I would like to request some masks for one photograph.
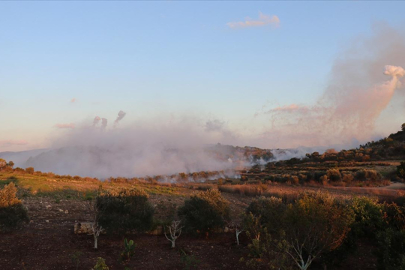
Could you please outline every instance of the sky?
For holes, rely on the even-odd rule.
[[[169,118],[192,118],[199,125],[207,127],[207,123],[218,123],[234,134],[220,139],[221,143],[244,144],[269,148],[306,146],[336,142],[280,141],[272,137],[285,135],[280,131],[271,132],[273,118],[260,117],[263,111],[299,104],[311,106],[319,101],[328,86],[337,58],[355,41],[373,35],[375,25],[387,25],[395,29],[405,28],[403,13],[405,2],[350,1],[334,2],[271,2],[193,1],[143,2],[71,1],[45,2],[26,1],[22,2],[0,2],[0,151],[17,151],[49,147],[54,140],[73,129],[92,124],[95,115],[109,120],[110,128],[120,110],[126,113],[118,128],[126,128],[138,121],[165,121]],[[402,123],[405,104],[402,96],[394,96],[369,131],[371,137],[385,136],[399,129]],[[398,85],[398,90],[404,92],[404,88]],[[398,65],[402,63],[385,63],[389,65]],[[377,71],[383,73],[384,65]],[[262,134],[271,134],[269,139]]]

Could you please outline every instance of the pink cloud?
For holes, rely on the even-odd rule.
[[[75,128],[75,124],[74,123],[70,123],[62,124],[59,123],[54,126],[55,127],[59,129],[73,129]]]
[[[76,98],[72,98],[70,101],[70,103],[74,103],[78,101]]]
[[[308,107],[295,104],[289,104],[291,105],[280,106],[273,109],[268,110],[266,113],[284,112],[289,113],[294,113],[296,112],[301,113],[305,113],[309,111],[309,109]]]

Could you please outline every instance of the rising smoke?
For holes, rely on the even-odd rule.
[[[126,113],[123,111],[119,111],[118,115],[114,123],[114,128],[119,122],[120,121],[125,117]]]
[[[102,118],[101,121],[101,128],[104,129],[107,127],[107,119],[106,118]]]
[[[376,123],[381,114],[388,106],[396,93],[396,89],[401,87],[400,79],[405,75],[404,69],[405,63],[405,35],[386,26],[379,25],[375,27],[375,33],[373,37],[364,39],[357,39],[351,47],[338,57],[333,66],[326,90],[319,100],[313,105],[292,104],[275,108],[262,112],[262,117],[270,117],[271,127],[266,130],[265,137],[270,138],[277,138],[278,147],[287,147],[333,145],[338,148],[358,146],[360,142],[368,141],[376,136]],[[400,123],[395,124],[399,127]]]
[[[95,126],[100,122],[101,118],[98,116],[96,116],[93,121],[93,126]]]

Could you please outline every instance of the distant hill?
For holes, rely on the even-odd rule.
[[[273,160],[280,160],[304,156],[306,152],[296,149],[279,149],[273,150],[247,146],[243,147],[227,145],[216,144],[193,149],[148,148],[132,150],[128,149],[110,149],[93,146],[78,146],[53,149],[42,149],[19,152],[6,152],[0,153],[0,157],[8,161],[12,160],[16,167],[34,167],[37,171],[52,172],[63,175],[74,175],[104,178],[112,177],[126,177],[162,175],[169,175],[182,172],[187,173],[206,171],[239,170],[256,164],[261,165]]]
[[[323,153],[316,152],[308,153],[302,158],[293,158],[284,161],[290,164],[306,162],[315,162],[338,161],[357,161],[361,162],[372,161],[395,160],[405,160],[405,130],[402,130],[390,135],[387,137],[377,141],[372,141],[358,147],[358,148],[346,150],[342,150],[338,152],[332,149],[327,150]]]
[[[34,157],[46,151],[48,149],[36,149],[34,150],[23,151],[15,152],[8,151],[6,152],[0,152],[0,158],[4,159],[8,161],[12,161],[14,162],[16,167],[25,167],[26,163],[26,162],[29,158]]]

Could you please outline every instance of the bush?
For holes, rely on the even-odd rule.
[[[378,204],[377,200],[365,197],[359,197],[353,199],[351,203],[351,208],[354,212],[355,216],[355,220],[352,226],[352,229],[350,235],[356,238],[360,237],[364,237],[375,238],[377,232],[381,230],[386,226],[384,220],[382,205]]]
[[[34,174],[35,171],[33,167],[29,167],[25,169],[26,173],[30,174]]]
[[[20,201],[16,196],[17,190],[14,183],[10,183],[3,188],[0,192],[0,231],[9,231],[16,228],[24,222],[29,222],[27,211]]]
[[[345,173],[344,175],[343,173],[343,180],[342,178],[343,182],[344,182],[348,184],[349,184],[354,180],[354,176],[353,175],[349,173]]]
[[[130,190],[126,189],[115,192],[105,192],[99,195],[96,200],[97,216],[98,223],[109,233],[126,233],[133,230],[137,232],[142,232],[150,230],[153,224],[154,207],[148,202],[148,195],[143,189],[134,188]]]
[[[378,269],[391,270],[405,270],[405,231],[399,231],[389,228],[384,231],[378,233],[377,238],[379,246],[378,255]]]
[[[330,195],[319,193],[312,194],[304,194],[292,204],[288,204],[283,207],[277,199],[267,202],[263,200],[254,202],[249,207],[254,211],[262,213],[264,218],[266,219],[268,208],[277,213],[270,222],[266,224],[262,224],[260,218],[253,215],[251,211],[245,218],[245,227],[248,236],[252,241],[249,247],[251,257],[258,258],[269,266],[284,269],[295,264],[301,269],[308,269],[309,265],[322,254],[335,250],[341,246],[350,230],[350,226],[354,219],[354,213],[348,206],[336,201]],[[249,260],[249,265],[256,260]],[[253,209],[259,209],[262,211],[257,211]],[[274,262],[278,260],[276,264]]]
[[[217,190],[206,190],[208,191],[198,193],[194,195],[189,199],[185,201],[185,205],[178,209],[178,215],[182,220],[186,230],[190,232],[194,232],[198,231],[203,232],[207,232],[214,229],[223,228],[225,224],[229,219],[230,210],[228,201],[221,197],[221,193]]]
[[[399,166],[397,166],[397,176],[403,179],[405,179],[405,162],[401,162]]]
[[[277,232],[283,226],[281,220],[287,206],[283,203],[281,198],[277,198],[272,196],[273,197],[261,197],[252,201],[246,210],[246,214],[252,213],[256,217],[260,218],[260,224],[264,227],[266,227],[271,230]]]
[[[266,269],[291,269],[292,263],[290,257],[288,256],[289,246],[287,242],[282,239],[285,237],[284,232],[277,233],[278,238],[275,238],[268,232],[266,227],[263,227],[260,223],[260,218],[254,216],[251,212],[245,216],[244,220],[247,237],[252,241],[248,246],[248,258],[242,258],[241,261],[246,261],[246,265],[250,268],[255,269],[261,269],[264,265]]]
[[[360,170],[356,172],[356,174],[355,178],[358,180],[363,181],[367,180],[374,181],[381,180],[382,177],[381,176],[377,171],[373,170]]]
[[[337,181],[341,180],[341,174],[339,170],[337,169],[329,169],[327,172],[327,176],[330,180],[331,181]]]
[[[96,264],[93,268],[93,270],[109,270],[109,268],[106,264],[104,259],[100,257],[98,257],[97,260]]]
[[[397,205],[398,204],[392,203],[387,203],[385,202],[382,206],[384,219],[385,223],[389,225],[389,227],[390,227],[396,230],[404,230],[405,232],[405,208]]]

